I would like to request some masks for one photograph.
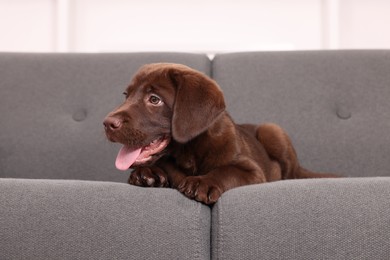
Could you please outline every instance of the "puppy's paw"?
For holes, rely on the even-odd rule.
[[[222,195],[223,191],[215,181],[210,178],[206,176],[188,176],[178,185],[177,189],[187,197],[209,205],[214,204],[219,198]]]
[[[161,169],[157,167],[153,166],[149,167],[139,167],[135,169],[134,170],[131,174],[128,180],[128,183],[133,185],[145,187],[169,187],[168,177],[166,173]]]

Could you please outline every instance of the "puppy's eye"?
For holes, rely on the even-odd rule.
[[[162,104],[162,101],[160,97],[156,95],[152,95],[150,96],[148,101],[152,104],[154,105],[158,105]]]
[[[122,93],[126,98],[128,95],[128,93],[126,91]]]

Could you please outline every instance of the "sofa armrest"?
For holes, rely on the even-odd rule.
[[[0,179],[0,232],[1,236],[0,249],[0,259],[186,259],[210,259],[210,211],[208,207],[188,199],[173,189],[144,188],[136,187],[124,184],[104,182],[47,180]]]
[[[377,178],[291,180],[251,186],[234,189],[224,194],[212,210],[212,259],[388,259],[390,252],[390,178],[384,177]]]

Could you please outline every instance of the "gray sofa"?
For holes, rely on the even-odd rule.
[[[264,52],[219,54],[212,60],[201,54],[170,53],[84,54],[0,54],[0,259],[390,259],[390,140],[390,50],[345,51]],[[242,187],[226,192],[212,208],[186,198],[174,189],[146,188],[135,187],[126,184],[129,173],[125,174],[114,169],[114,162],[119,146],[106,141],[102,124],[103,117],[123,100],[122,93],[134,73],[142,64],[162,61],[186,64],[213,77],[224,91],[228,110],[236,121],[253,123],[274,122],[280,124],[290,135],[304,167],[317,171],[338,173],[349,178],[310,180],[290,180]]]

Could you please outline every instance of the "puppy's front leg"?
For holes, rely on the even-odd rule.
[[[263,171],[258,167],[250,169],[243,167],[240,165],[230,165],[226,166],[220,167],[213,170],[204,175],[198,176],[189,176],[184,178],[178,186],[177,189],[186,196],[209,205],[215,203],[224,192],[230,189],[241,186],[246,185],[266,182]]]
[[[161,160],[158,164],[161,169],[163,169],[167,176],[169,183],[169,187],[177,189],[181,182],[185,179],[187,175],[176,166],[174,162],[170,159],[166,159],[165,160]]]
[[[128,180],[129,184],[138,186],[147,187],[168,187],[177,188],[182,181],[186,176],[186,175],[175,166],[174,162],[169,159],[164,158],[157,161],[155,165],[148,166],[144,166],[136,167],[131,174]]]
[[[160,168],[156,166],[142,166],[134,169],[129,178],[128,181],[129,184],[144,187],[169,187],[169,183],[167,174]]]

